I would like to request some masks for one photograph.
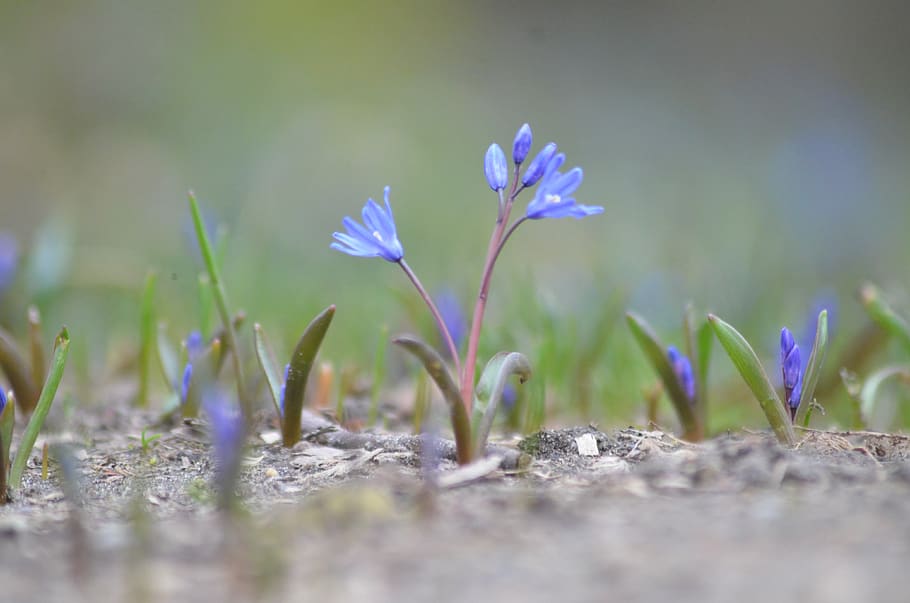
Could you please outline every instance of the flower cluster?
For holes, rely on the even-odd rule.
[[[786,400],[791,414],[791,419],[795,417],[800,401],[802,381],[802,367],[799,347],[789,329],[785,327],[781,329],[780,344],[780,365],[782,374]]]
[[[667,355],[671,365],[680,385],[690,402],[694,400],[696,386],[691,363],[688,357],[681,353],[673,346],[669,346],[667,350]]]

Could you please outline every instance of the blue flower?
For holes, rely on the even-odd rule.
[[[197,330],[193,330],[188,335],[185,341],[185,343],[189,360],[192,361],[199,357],[204,350],[204,340],[201,332]]]
[[[19,248],[18,243],[15,237],[8,233],[0,233],[0,294],[10,286],[15,278],[18,266],[19,254]]]
[[[550,142],[537,154],[525,171],[522,177],[522,184],[526,187],[534,186],[543,176],[549,163],[556,153],[557,147],[556,143]]]
[[[216,483],[222,491],[222,495],[226,496],[233,491],[233,482],[239,467],[240,455],[244,437],[244,420],[238,410],[230,405],[224,392],[217,388],[210,388],[203,395],[203,406],[211,421],[215,466]]]
[[[564,174],[558,171],[565,159],[565,155],[560,153],[552,158],[548,164],[533,199],[527,207],[526,214],[528,218],[533,219],[572,217],[578,219],[604,212],[604,207],[579,205],[571,196],[580,185],[583,179],[583,173],[581,168],[577,167]]]
[[[381,257],[390,262],[399,262],[405,255],[401,244],[398,239],[392,211],[389,202],[389,195],[390,189],[387,185],[384,190],[385,210],[369,198],[362,211],[364,226],[347,216],[342,221],[348,233],[334,232],[333,237],[338,241],[331,244],[332,248],[347,254],[360,257]]]
[[[532,132],[529,124],[526,123],[521,126],[516,135],[513,144],[513,160],[516,165],[520,165],[526,158],[530,150],[532,143]]]
[[[784,327],[781,331],[780,342],[780,362],[786,399],[791,413],[791,418],[794,418],[800,403],[802,371],[799,347],[796,343],[792,334],[788,328]]]
[[[0,387],[0,416],[2,416],[4,410],[8,402],[7,393]]]
[[[691,363],[688,357],[682,354],[673,346],[669,346],[667,350],[668,358],[681,387],[689,400],[692,401],[695,397],[695,381]]]
[[[484,172],[489,186],[495,192],[505,189],[508,183],[508,172],[507,161],[504,152],[498,144],[492,143],[485,154],[484,163]]]

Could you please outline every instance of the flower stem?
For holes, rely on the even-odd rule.
[[[431,313],[436,321],[451,356],[455,365],[456,376],[461,374],[461,366],[458,351],[453,339],[439,311],[429,295],[416,275],[404,259],[402,258],[398,263],[415,287],[427,305]]]
[[[503,208],[500,212],[490,241],[482,274],[480,287],[473,314],[463,372],[461,376],[461,394],[467,411],[470,415],[472,407],[474,391],[474,383],[480,334],[494,266],[504,243],[523,219],[519,219],[506,234],[506,226],[513,203],[518,194],[524,188],[520,184],[519,169],[516,165],[512,187]]]

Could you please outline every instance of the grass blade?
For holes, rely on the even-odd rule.
[[[311,321],[298,342],[291,359],[285,389],[284,417],[282,421],[282,432],[283,442],[286,447],[294,446],[301,438],[301,419],[304,395],[309,374],[320,346],[335,314],[335,305],[330,305]]]
[[[510,376],[517,375],[522,384],[531,377],[531,368],[528,359],[522,354],[515,352],[499,352],[490,359],[485,368],[475,389],[472,421],[473,445],[474,455],[478,458],[483,455],[492,425],[506,385]]]
[[[254,345],[257,359],[265,377],[280,423],[284,423],[280,407],[281,387],[281,374],[279,370],[273,354],[261,325],[258,323],[254,323]]]
[[[245,421],[249,425],[252,415],[252,405],[246,394],[245,382],[243,374],[242,363],[236,334],[229,310],[227,296],[213,249],[207,233],[197,200],[192,192],[189,192],[189,200],[191,213],[200,249],[210,278],[212,291],[224,330],[224,341],[232,356],[239,402],[244,414]]]
[[[900,341],[906,350],[910,353],[910,326],[904,319],[894,312],[890,306],[882,297],[878,288],[868,283],[861,287],[859,294],[860,300],[872,320],[883,330]]]
[[[785,408],[753,349],[737,330],[713,314],[709,314],[708,319],[720,343],[760,404],[771,426],[781,443],[790,446],[795,445],[796,441],[789,414]]]
[[[0,413],[0,460],[5,468],[8,468],[9,459],[9,454],[15,421],[15,404],[11,396],[8,396],[7,403],[2,413]],[[4,495],[6,490],[0,489],[0,496]],[[3,475],[4,479],[6,475],[4,471]]]
[[[637,342],[660,377],[675,409],[683,429],[683,440],[698,441],[704,438],[703,428],[670,363],[667,353],[667,348],[657,337],[649,325],[643,318],[632,312],[628,312],[626,316],[627,322]]]
[[[25,429],[10,471],[10,485],[14,490],[19,488],[26,463],[52,404],[64,372],[70,341],[68,330],[64,327],[56,337],[52,366],[33,412]]]
[[[393,343],[401,346],[421,361],[427,372],[437,385],[449,407],[452,425],[456,443],[456,454],[459,464],[468,464],[472,459],[470,423],[459,388],[447,369],[444,361],[436,350],[416,338],[404,336],[393,339]]]
[[[818,314],[816,333],[811,353],[808,360],[802,382],[802,388],[800,394],[800,403],[793,422],[798,425],[802,424],[807,427],[809,419],[808,411],[811,406],[816,387],[826,355],[826,349],[828,338],[828,329],[827,310],[823,310]]]
[[[146,278],[141,302],[140,315],[140,343],[138,364],[139,374],[139,383],[136,404],[141,408],[146,408],[148,404],[148,396],[153,349],[155,344],[155,319],[154,304],[157,276],[156,272],[150,272]]]
[[[26,416],[33,411],[38,400],[39,393],[32,377],[31,369],[19,350],[12,337],[0,328],[0,366],[7,378],[23,413]]]

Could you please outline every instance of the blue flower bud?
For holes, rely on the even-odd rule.
[[[0,415],[2,415],[5,408],[8,402],[7,395],[5,391],[0,386]]]
[[[17,271],[19,259],[19,247],[16,238],[11,234],[4,232],[0,232],[0,294],[10,286],[15,278]]]
[[[188,335],[186,339],[186,346],[188,357],[191,361],[196,359],[204,351],[205,343],[201,332],[197,330],[193,330]]]
[[[513,145],[513,160],[516,165],[520,165],[526,158],[530,150],[532,143],[532,132],[529,124],[525,123],[519,129],[515,137]]]
[[[497,192],[506,188],[508,181],[508,174],[507,161],[504,152],[498,144],[492,143],[487,151],[484,160],[484,170],[487,181],[491,189]]]
[[[280,388],[279,407],[282,418],[284,415],[285,402],[286,390],[286,385],[288,377],[289,372],[290,364],[286,364],[284,368],[284,377]]]
[[[667,350],[668,358],[681,387],[689,400],[692,401],[695,397],[695,380],[690,360],[673,346],[669,346]]]
[[[534,185],[542,178],[551,159],[556,153],[557,145],[551,142],[546,145],[535,157],[526,169],[522,177],[522,183],[526,188]]]
[[[786,399],[791,411],[791,418],[793,418],[800,403],[802,370],[800,356],[800,350],[788,328],[784,327],[781,331],[780,342],[780,363]]]

